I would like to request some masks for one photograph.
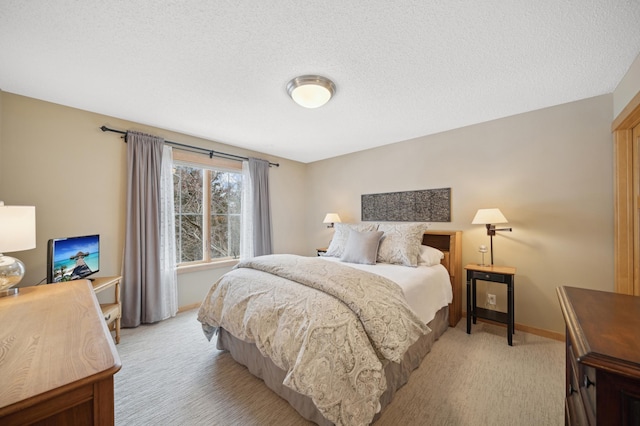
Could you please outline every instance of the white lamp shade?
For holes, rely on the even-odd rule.
[[[323,221],[323,223],[341,223],[341,220],[338,214],[336,213],[327,213]]]
[[[490,209],[479,209],[476,214],[471,224],[493,224],[508,223],[506,218],[498,208],[492,208]]]
[[[0,253],[12,252],[32,249],[36,247],[36,219],[34,206],[6,206],[0,201]]]

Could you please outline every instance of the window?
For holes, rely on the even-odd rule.
[[[176,237],[176,261],[178,265],[195,262],[206,263],[238,258],[240,253],[240,226],[242,191],[242,180],[241,163],[223,159],[210,159],[192,154],[175,152],[174,157],[174,194]]]

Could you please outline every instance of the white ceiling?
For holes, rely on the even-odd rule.
[[[640,0],[494,0],[472,1],[448,0],[336,0],[301,1],[181,0],[2,0],[0,7],[0,90],[129,120],[303,162],[310,162],[541,108],[612,92],[640,51]],[[293,102],[285,91],[289,79],[305,74],[320,74],[333,80],[338,88],[333,100],[319,109],[304,109]]]

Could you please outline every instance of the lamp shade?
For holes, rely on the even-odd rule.
[[[0,253],[12,252],[32,249],[36,247],[36,227],[35,206],[5,206],[3,202],[0,202]]]
[[[328,223],[341,223],[341,220],[338,214],[336,213],[327,213],[323,221],[323,223],[327,224]]]
[[[489,209],[479,209],[473,219],[472,224],[493,224],[508,223],[506,218],[498,208],[493,208]]]

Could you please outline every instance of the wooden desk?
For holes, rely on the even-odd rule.
[[[471,319],[475,325],[477,318],[482,318],[497,322],[503,323],[507,325],[507,334],[508,344],[512,347],[512,339],[515,324],[514,317],[514,277],[516,272],[516,268],[505,266],[482,266],[474,264],[468,264],[465,268],[467,272],[467,333],[470,334],[471,330]],[[476,292],[476,280],[506,284],[507,288],[507,312],[494,311],[477,307]]]
[[[88,279],[64,283],[22,288],[16,296],[0,298],[0,341],[2,348],[0,355],[0,425],[29,424],[42,421],[48,425],[69,424],[96,425],[114,425],[114,413],[113,375],[120,369],[121,363],[92,287]]]

